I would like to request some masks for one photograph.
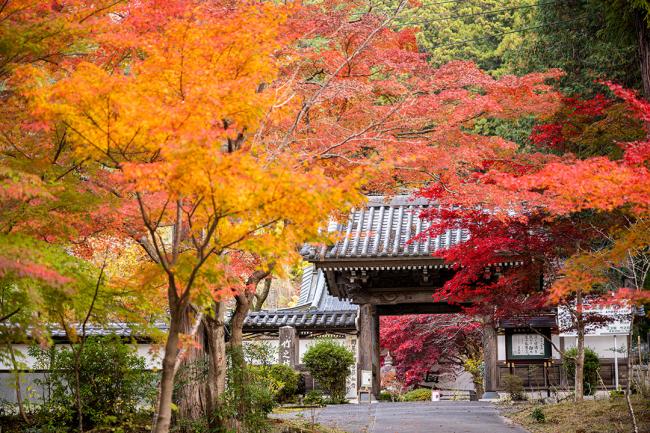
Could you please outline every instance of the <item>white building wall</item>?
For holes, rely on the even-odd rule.
[[[145,359],[146,367],[149,369],[157,369],[161,368],[164,348],[161,344],[136,344],[135,348],[138,355]],[[37,360],[28,354],[28,350],[29,346],[25,344],[15,344],[13,347],[16,355],[17,361],[23,369],[35,369],[37,366]],[[14,370],[9,359],[0,359],[0,370],[9,371]],[[66,345],[57,345],[54,347],[61,348],[69,347]]]
[[[599,358],[614,358],[614,336],[610,335],[601,335],[599,336],[585,336],[585,346],[591,348],[598,354]],[[561,354],[556,348],[561,348],[560,338],[564,338],[564,349],[567,350],[577,345],[577,337],[561,337],[558,335],[552,335],[551,339],[553,343],[552,348],[552,357],[555,359],[561,359]],[[506,339],[505,335],[498,335],[497,340],[498,361],[506,361]],[[626,336],[617,336],[616,341],[616,345],[618,348],[618,358],[625,357],[626,350]]]
[[[505,361],[506,359],[506,339],[505,335],[498,335],[497,338],[497,359],[500,361]]]
[[[626,356],[627,348],[627,336],[616,336],[616,345],[614,341],[615,337],[612,335],[604,335],[602,336],[585,336],[585,346],[591,348],[598,354],[599,358],[615,358],[615,346],[618,350],[618,357],[621,358]],[[577,343],[577,337],[564,337],[565,341],[565,349],[576,347]]]
[[[25,369],[33,369],[36,364],[36,359],[28,355],[28,345],[24,344],[14,344],[13,347],[17,362]],[[14,370],[10,359],[4,359],[0,358],[0,370]]]
[[[553,343],[551,348],[552,352],[552,358],[557,359],[561,359],[561,355],[559,351],[555,348],[560,348],[560,339],[559,335],[552,335],[551,338],[552,343]]]

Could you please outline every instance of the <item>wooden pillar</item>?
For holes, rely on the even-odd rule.
[[[375,305],[370,304],[364,304],[360,306],[358,328],[359,326],[359,339],[358,343],[359,353],[357,372],[357,388],[361,387],[361,383],[362,377],[361,370],[371,371],[372,379],[372,393],[375,398],[379,398],[380,386],[380,366],[379,357],[380,353],[379,340],[379,321]]]
[[[498,361],[497,340],[497,332],[491,321],[486,321],[483,325],[483,333],[482,337],[484,356],[484,362],[485,366],[484,373],[484,394],[482,398],[487,399],[493,399],[498,398],[498,394],[496,393],[498,385],[498,376],[497,365]]]
[[[278,360],[280,364],[285,364],[295,368],[299,362],[299,340],[296,328],[289,326],[284,326],[279,328],[279,356]]]

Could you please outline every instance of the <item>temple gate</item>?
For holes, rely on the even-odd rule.
[[[462,306],[433,301],[433,294],[454,274],[453,267],[435,254],[468,239],[469,233],[464,229],[449,230],[440,236],[414,240],[415,236],[427,230],[431,224],[418,217],[429,205],[425,200],[399,196],[385,201],[384,197],[371,197],[366,208],[352,210],[346,224],[331,225],[330,230],[341,233],[339,239],[334,245],[317,250],[311,246],[303,251],[303,257],[324,272],[328,291],[332,295],[359,305],[358,329],[359,337],[358,383],[361,379],[360,370],[372,371],[372,394],[378,398],[380,387],[380,373],[379,316],[384,315],[458,313]],[[484,352],[486,360],[485,378],[487,395],[496,391],[497,345],[497,334],[495,329],[485,329]],[[494,266],[510,266],[516,262],[503,262]]]

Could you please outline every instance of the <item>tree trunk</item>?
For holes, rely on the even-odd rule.
[[[485,398],[494,398],[497,387],[497,364],[498,360],[497,345],[497,334],[491,317],[485,317],[483,325],[482,334],[484,365],[484,382]]]
[[[644,94],[646,98],[650,98],[650,30],[648,29],[648,25],[645,19],[645,12],[641,10],[634,10],[634,22],[637,35],[639,60]]]
[[[8,345],[13,368],[15,372],[15,386],[16,398],[20,416],[24,421],[25,423],[29,423],[29,420],[24,409],[21,387],[20,374],[17,361],[16,360],[13,346],[10,342]]]
[[[627,339],[627,370],[628,372],[627,377],[626,392],[625,394],[628,411],[632,422],[633,428],[633,433],[639,433],[638,425],[632,404],[631,399],[632,366],[631,360],[632,358],[631,346],[632,338],[632,333],[634,321],[634,309],[632,309],[632,315],[630,325],[630,333]]]
[[[575,401],[582,401],[584,397],[584,340],[585,328],[583,314],[583,299],[581,291],[579,289],[576,294],[576,311],[577,333],[577,353],[575,361]]]
[[[83,418],[82,405],[80,391],[80,353],[73,350],[75,362],[74,361],[75,385],[75,391],[76,403],[78,414],[78,424],[79,432],[83,433]],[[81,351],[81,347],[77,350]]]
[[[208,363],[208,374],[206,388],[206,411],[209,429],[219,431],[224,425],[223,413],[220,410],[221,400],[225,390],[227,362],[226,354],[225,333],[225,312],[226,308],[223,302],[213,302],[213,309],[214,317],[207,316],[204,320],[206,336],[206,343]]]
[[[263,290],[259,293],[256,293],[255,298],[255,304],[252,309],[254,311],[260,311],[269,294],[273,278],[269,277],[264,280]]]
[[[184,421],[200,421],[206,414],[207,385],[205,379],[207,372],[207,361],[204,323],[202,320],[193,338],[196,345],[187,348],[176,374],[176,382],[180,382],[181,386],[177,384],[174,398],[178,406],[178,418]],[[197,314],[194,308],[189,305],[182,317],[180,326],[181,334],[189,335],[193,333]],[[182,427],[182,431],[191,433],[188,427]]]
[[[180,318],[177,312],[172,311],[170,323],[170,327],[165,346],[158,402],[157,415],[155,420],[153,433],[168,433],[170,428],[171,420],[172,397],[173,393],[175,368],[176,360],[178,349],[180,325]]]
[[[236,297],[236,306],[231,321],[231,329],[230,346],[232,350],[242,347],[243,341],[243,326],[251,304],[254,294],[241,294]]]
[[[253,288],[253,290],[236,295],[236,305],[231,320],[230,352],[232,373],[232,386],[239,395],[237,407],[237,412],[234,419],[230,420],[229,426],[236,431],[241,431],[242,422],[245,416],[250,410],[247,404],[247,400],[242,397],[246,391],[246,380],[245,361],[243,347],[243,327],[245,320],[255,296],[255,290],[258,284],[261,280],[269,275],[269,271],[255,271],[249,278],[246,285]]]
[[[246,283],[246,286],[252,288],[252,290],[236,295],[236,306],[231,321],[231,335],[230,344],[231,348],[241,348],[243,340],[243,326],[247,315],[250,310],[253,301],[255,297],[257,286],[261,280],[268,277],[274,265],[272,263],[268,271],[257,270],[251,274]]]

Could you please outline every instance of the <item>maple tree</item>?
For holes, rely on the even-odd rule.
[[[95,23],[94,11],[77,9],[82,3],[68,3],[59,6],[46,1],[27,2],[19,1],[6,1],[0,9],[0,76],[4,81],[0,94],[0,144],[2,164],[0,168],[0,222],[3,250],[0,254],[0,274],[11,273],[58,286],[66,279],[55,270],[57,260],[66,260],[53,254],[56,249],[48,249],[46,244],[84,237],[101,230],[107,222],[92,211],[97,202],[91,186],[83,185],[76,176],[70,174],[81,166],[66,150],[66,131],[60,127],[45,134],[38,130],[37,121],[29,115],[28,101],[19,91],[22,79],[14,73],[26,65],[33,65],[53,71],[63,59],[84,56],[84,39],[87,29],[80,21]],[[30,251],[35,242],[50,253],[39,256]],[[13,256],[3,254],[10,250],[22,258],[16,261]],[[21,243],[25,244],[23,249],[18,249]],[[58,253],[66,255],[60,248]]]
[[[12,90],[4,95],[2,131],[2,223],[10,237],[19,234],[63,246],[74,244],[80,257],[95,257],[98,238],[140,246],[148,260],[136,260],[129,284],[168,301],[170,329],[166,343],[156,425],[158,433],[169,430],[174,375],[179,366],[204,350],[209,358],[208,380],[198,385],[207,396],[204,410],[213,413],[225,385],[225,312],[228,301],[234,299],[231,346],[240,347],[243,322],[261,280],[282,272],[297,257],[296,246],[306,241],[326,240],[318,231],[325,220],[361,200],[359,190],[390,191],[396,187],[428,185],[421,193],[441,205],[422,217],[443,221],[430,230],[463,227],[472,231],[471,241],[447,252],[444,258],[459,265],[457,274],[439,294],[452,301],[480,300],[471,312],[496,319],[486,305],[500,305],[496,315],[524,312],[544,304],[539,291],[539,274],[556,268],[556,258],[576,252],[575,236],[590,239],[594,230],[567,215],[599,206],[607,211],[631,204],[638,217],[648,192],[640,182],[647,144],[630,144],[622,161],[528,152],[502,137],[475,134],[472,129],[483,119],[515,120],[525,116],[542,117],[563,107],[568,112],[548,121],[562,124],[562,147],[554,147],[558,154],[581,143],[594,116],[605,126],[612,115],[638,128],[638,122],[627,118],[621,104],[599,104],[567,103],[548,82],[561,76],[558,71],[495,79],[468,62],[456,61],[435,69],[418,50],[415,30],[392,28],[404,4],[378,14],[361,1],[328,1],[303,5],[243,4],[148,0],[100,5],[90,13],[83,2],[58,6],[39,2],[35,13],[11,15],[26,31],[47,29],[52,22],[66,24],[60,38],[45,38],[44,47],[2,57]],[[21,263],[0,255],[0,272],[60,286],[66,275],[57,273],[49,261],[27,255]],[[596,197],[603,187],[622,181],[625,197]],[[534,266],[496,267],[505,255]],[[539,145],[558,144],[538,130]],[[579,115],[579,135],[566,123]],[[179,411],[191,418],[194,410],[189,403]],[[578,190],[578,178],[591,188]],[[563,178],[559,168],[573,171]]]
[[[556,115],[556,122],[537,129],[533,141],[547,151],[550,146],[556,154],[537,152],[535,148],[522,152],[516,152],[498,160],[486,159],[474,169],[461,174],[453,189],[430,186],[421,193],[440,203],[441,207],[432,210],[426,217],[435,220],[431,235],[450,227],[467,227],[472,235],[470,241],[446,252],[445,258],[463,265],[455,277],[445,285],[441,295],[453,299],[488,299],[504,311],[512,312],[517,299],[524,299],[529,309],[542,307],[548,294],[550,302],[574,303],[579,338],[576,380],[576,398],[582,398],[581,372],[585,323],[583,312],[584,295],[591,292],[599,296],[624,285],[621,279],[615,284],[605,284],[612,268],[621,267],[625,257],[645,256],[647,245],[642,235],[648,202],[646,141],[639,141],[623,144],[620,153],[614,150],[616,137],[631,135],[638,138],[639,119],[644,120],[647,105],[619,86],[609,86],[626,104],[610,102],[601,97],[586,102],[569,100],[569,110]],[[590,128],[597,130],[603,126],[598,123],[613,114],[623,128],[604,128],[608,135],[590,149],[585,147]],[[526,268],[495,269],[494,265],[507,257],[524,262]],[[616,290],[616,297],[639,301],[647,297],[640,283],[632,299],[628,290]],[[545,279],[541,286],[523,278],[530,269],[535,271],[529,276],[544,275]],[[488,270],[487,278],[480,278],[480,269]],[[534,297],[535,287],[547,290]],[[500,275],[496,280],[489,278],[495,271]],[[568,151],[582,152],[580,159]],[[630,107],[636,115],[630,116]]]
[[[577,325],[582,326],[583,309],[581,305],[582,295],[608,283],[612,269],[618,274],[611,285],[617,289],[613,297],[633,306],[650,299],[650,292],[646,288],[648,272],[648,254],[647,221],[650,202],[650,188],[648,184],[650,147],[647,137],[640,140],[621,144],[623,155],[618,161],[596,156],[579,162],[567,161],[553,161],[535,173],[513,182],[505,181],[509,188],[533,190],[537,196],[538,201],[555,214],[560,216],[588,210],[622,216],[618,224],[611,224],[600,235],[604,241],[600,247],[580,250],[567,260],[564,277],[553,285],[551,294],[554,299],[561,300],[575,295],[577,307]],[[643,121],[645,126],[650,116],[650,106],[647,101],[639,99],[634,92],[610,83],[609,88],[627,104],[633,117]],[[584,342],[579,333],[577,365],[584,363]],[[630,383],[626,392],[628,407],[636,432],[638,428],[630,399]],[[628,338],[628,368],[630,368],[630,352],[631,340]],[[630,321],[634,324],[634,313]]]
[[[118,197],[119,226],[113,231],[128,235],[142,245],[152,261],[142,272],[142,288],[165,284],[170,312],[170,328],[165,346],[156,431],[169,430],[173,378],[178,365],[178,350],[188,317],[217,301],[250,290],[251,283],[240,284],[242,275],[257,268],[266,273],[272,262],[277,267],[296,258],[295,246],[316,235],[323,216],[345,207],[354,196],[354,175],[334,182],[317,166],[302,166],[291,152],[275,153],[249,138],[248,131],[254,131],[274,103],[274,92],[260,88],[262,83],[273,81],[279,59],[273,57],[285,37],[282,28],[288,8],[267,4],[232,7],[183,2],[166,2],[163,9],[157,1],[127,5],[110,30],[98,36],[98,42],[114,51],[126,53],[137,48],[143,50],[143,55],[128,54],[121,62],[102,63],[104,58],[76,63],[70,72],[58,77],[53,85],[42,68],[24,68],[21,72],[33,76],[23,94],[32,98],[33,112],[46,122],[62,124],[69,130],[68,142],[76,156],[96,165],[97,183]],[[257,258],[250,263],[241,260],[250,254]],[[247,23],[247,32],[241,32],[242,23]]]
[[[222,298],[253,291],[246,275],[265,274],[291,258],[294,245],[312,237],[324,215],[344,209],[355,198],[350,193],[365,168],[366,176],[384,188],[396,182],[384,168],[398,160],[406,170],[399,180],[421,179],[424,174],[412,157],[423,151],[419,162],[445,155],[456,139],[469,139],[462,129],[465,122],[486,110],[514,116],[511,101],[530,101],[525,113],[540,113],[556,100],[544,80],[554,74],[540,74],[520,79],[493,80],[468,63],[454,63],[435,72],[417,52],[413,32],[389,29],[390,18],[369,14],[355,23],[347,19],[357,5],[332,3],[301,9],[287,21],[297,33],[308,27],[313,38],[289,51],[297,61],[282,62],[282,48],[293,33],[283,31],[281,8],[265,5],[205,9],[202,4],[144,2],[117,9],[94,39],[100,49],[84,60],[75,59],[60,70],[35,67],[21,67],[13,74],[39,123],[33,126],[39,134],[51,134],[64,127],[69,158],[84,164],[81,178],[90,179],[102,216],[111,216],[110,234],[127,235],[143,246],[153,263],[140,273],[143,288],[166,285],[171,314],[171,329],[166,346],[158,423],[161,432],[168,427],[171,383],[178,359],[179,334],[194,329],[187,317],[200,317],[200,307]],[[253,19],[257,27],[240,33],[241,23]],[[437,150],[427,144],[448,137]],[[431,122],[443,120],[441,128],[430,128]],[[273,80],[280,72],[284,80]]]
[[[477,360],[481,359],[480,323],[469,316],[463,315],[443,315],[383,316],[380,320],[380,337],[381,347],[387,349],[394,360],[397,376],[407,385],[416,384],[424,380],[432,365],[438,364],[440,368],[449,370],[454,374],[459,367],[464,367],[467,360]]]

